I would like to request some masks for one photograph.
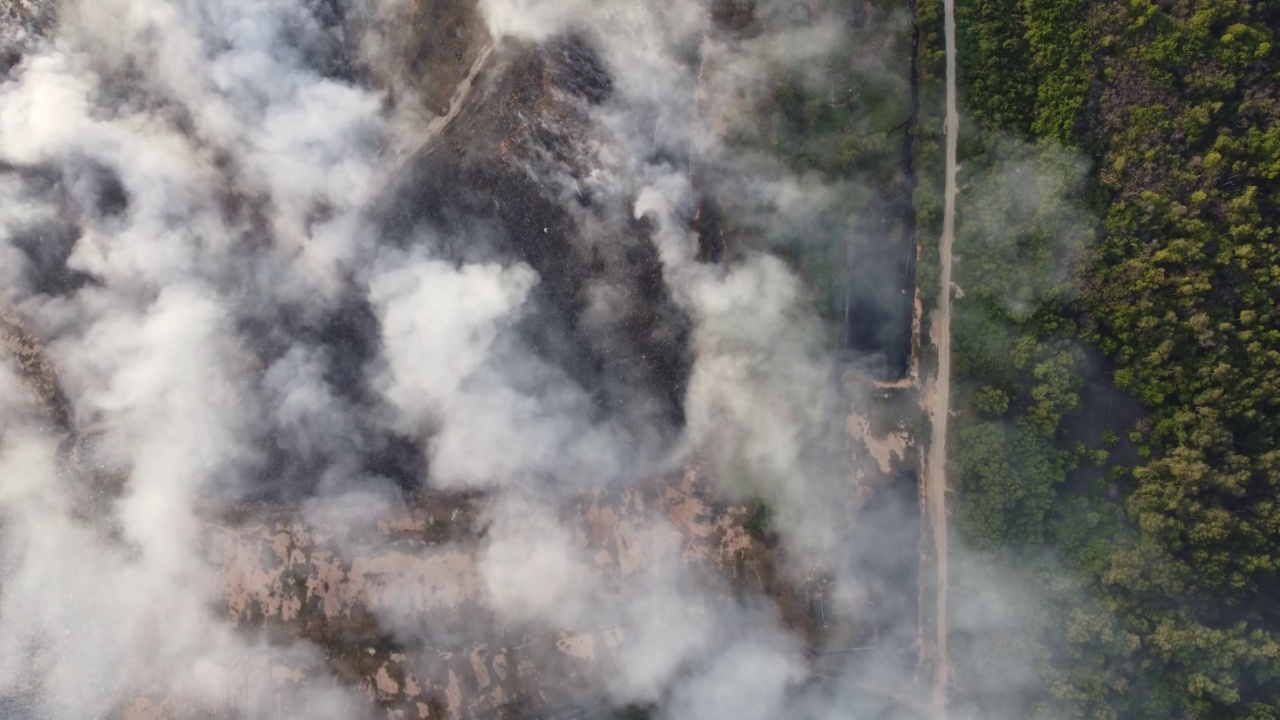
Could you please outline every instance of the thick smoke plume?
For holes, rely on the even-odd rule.
[[[749,29],[723,21],[724,4],[486,0],[479,5],[398,0],[19,0],[0,19],[0,300],[11,357],[0,364],[0,713],[8,717],[367,717],[398,692],[436,698],[405,706],[419,717],[602,716],[625,705],[681,720],[916,716],[921,705],[897,688],[912,688],[917,620],[914,568],[886,559],[915,556],[911,497],[863,512],[855,478],[875,464],[853,453],[845,429],[849,407],[805,282],[771,250],[781,244],[843,242],[842,198],[860,189],[794,171],[749,144],[771,72],[824,82],[813,62],[839,48],[839,25],[788,3],[757,3]],[[743,239],[721,263],[698,260],[700,197],[714,196]],[[364,682],[346,644],[381,637],[397,669]],[[468,698],[512,674],[536,679],[536,688],[473,711]],[[827,625],[837,640],[878,635],[862,655],[823,655]],[[752,593],[713,570],[757,553]],[[476,688],[457,680],[457,658],[475,666]],[[296,578],[260,564],[306,567]]]

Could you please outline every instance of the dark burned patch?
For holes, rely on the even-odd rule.
[[[759,36],[763,29],[756,14],[757,0],[713,0],[709,10],[713,31],[735,38],[748,39]]]
[[[4,46],[0,46],[0,76],[5,76],[22,60],[22,54],[16,47]],[[0,705],[0,710],[5,706]]]
[[[94,281],[90,275],[66,266],[81,233],[78,221],[82,214],[69,188],[68,178],[57,169],[48,167],[19,167],[0,163],[0,174],[15,176],[33,202],[56,209],[54,217],[19,231],[10,237],[9,244],[22,253],[26,264],[24,278],[34,293],[57,296],[69,294]]]
[[[275,425],[271,417],[263,418],[268,425],[257,441],[263,456],[262,466],[236,502],[293,502],[316,492],[327,468],[342,464],[354,472],[383,477],[395,483],[406,494],[420,489],[427,475],[426,459],[417,438],[403,436],[382,426],[375,408],[381,400],[367,382],[369,366],[380,358],[381,346],[378,320],[365,296],[353,287],[330,307],[323,310],[287,305],[264,308],[265,315],[240,317],[237,332],[244,340],[260,383],[266,388],[266,376],[293,349],[307,349],[322,369],[320,379],[338,402],[350,410],[343,418],[351,424],[347,433],[303,450],[293,447],[285,430]]]
[[[737,235],[742,229],[732,227],[726,219],[725,206],[716,196],[716,189],[708,171],[706,158],[695,156],[692,163],[691,181],[694,200],[694,210],[691,227],[697,239],[697,250],[695,258],[699,262],[715,264],[729,262],[732,258],[729,237],[741,240]],[[756,0],[713,0],[708,9],[706,35],[722,38],[731,42],[745,40],[759,35],[762,29],[756,14]],[[690,48],[690,66],[700,66],[703,61],[701,47]]]
[[[102,221],[113,219],[123,215],[129,206],[130,196],[118,174],[112,169],[101,163],[89,158],[84,158],[79,162],[72,164],[66,172],[64,181],[71,197],[83,213],[93,220]]]
[[[551,41],[546,51],[550,57],[553,83],[570,93],[595,104],[603,102],[611,96],[613,89],[613,81],[593,45],[583,35],[572,35]]]
[[[401,247],[426,243],[435,256],[461,263],[491,260],[528,263],[540,277],[518,330],[524,345],[544,360],[561,369],[594,397],[597,421],[618,422],[638,438],[657,438],[660,445],[674,440],[683,424],[683,398],[689,375],[688,320],[668,294],[649,222],[630,220],[625,198],[585,198],[575,178],[587,176],[591,162],[584,140],[592,128],[586,105],[607,99],[613,84],[598,56],[582,36],[568,36],[537,47],[512,42],[495,50],[491,65],[455,122],[439,137],[410,160],[376,212],[385,238]],[[608,311],[599,304],[608,296]]]
[[[342,417],[351,424],[350,431],[303,449],[292,446],[288,435],[269,415],[263,418],[265,429],[256,440],[263,459],[256,473],[235,497],[221,498],[227,501],[257,503],[297,501],[316,492],[326,470],[338,465],[355,474],[376,475],[390,480],[407,493],[420,487],[426,475],[425,459],[417,441],[382,428],[374,408],[381,400],[367,382],[369,366],[381,357],[379,322],[366,294],[351,278],[345,278],[343,290],[328,304],[287,303],[246,305],[236,321],[237,333],[246,350],[246,364],[259,383],[293,350],[305,350],[319,366],[324,389],[349,410]],[[244,179],[244,171],[232,153],[216,152],[213,163],[220,176],[217,200],[224,222],[236,232],[237,262],[246,274],[255,272],[255,264],[274,251],[271,196],[254,190]],[[331,219],[334,210],[326,200],[316,199],[307,221],[318,223]]]
[[[693,228],[698,240],[696,259],[700,262],[709,263],[720,263],[727,260],[728,250],[728,241],[725,231],[723,214],[718,203],[711,194],[699,192],[699,200],[693,219]],[[695,193],[697,190],[697,183],[695,178]]]
[[[887,672],[898,672],[900,677],[910,677],[917,657],[908,646],[911,641],[896,634],[897,629],[910,626],[918,615],[920,592],[920,563],[919,544],[921,525],[918,478],[914,472],[903,472],[872,495],[859,513],[857,521],[847,531],[840,545],[843,550],[844,577],[860,579],[862,596],[858,615],[856,633],[848,637],[856,645],[875,646],[874,662]]]
[[[858,223],[857,231],[863,239],[850,254],[843,306],[840,350],[853,351],[854,364],[878,379],[890,381],[905,377],[910,366],[915,289],[915,211],[911,198],[911,187],[905,183],[897,183],[869,208],[865,219]]]
[[[282,41],[287,45],[296,49],[305,66],[315,71],[323,77],[348,82],[354,82],[361,79],[361,64],[359,60],[359,48],[348,17],[348,4],[342,0],[306,0],[303,4],[305,11],[288,18],[284,24]]]

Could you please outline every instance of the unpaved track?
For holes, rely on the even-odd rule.
[[[449,108],[446,114],[432,120],[427,126],[422,143],[423,147],[443,131],[455,118],[463,106],[479,73],[484,66],[493,49],[493,42],[488,42],[478,55],[464,78],[459,84],[451,98]]]
[[[936,631],[935,651],[934,702],[936,717],[945,719],[949,668],[947,654],[948,614],[948,523],[946,503],[946,450],[949,412],[951,357],[952,250],[954,240],[958,134],[959,124],[956,102],[956,50],[953,0],[944,0],[946,68],[946,145],[943,228],[939,248],[941,272],[939,283],[939,305],[933,318],[931,334],[936,342],[938,364],[936,380],[930,393],[926,393],[926,407],[931,419],[931,441],[925,469],[925,499],[934,539],[937,577],[935,621]]]

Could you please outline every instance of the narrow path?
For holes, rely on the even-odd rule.
[[[456,88],[454,93],[451,97],[449,108],[446,114],[432,120],[425,129],[422,146],[441,133],[450,124],[460,111],[470,93],[475,80],[487,61],[494,47],[494,42],[490,41],[480,52],[469,69],[468,73]]]
[[[951,349],[952,257],[955,222],[955,206],[959,123],[956,102],[956,44],[953,0],[944,0],[944,26],[946,61],[946,115],[945,124],[946,146],[943,229],[939,247],[941,273],[939,281],[939,305],[933,318],[931,331],[937,350],[938,365],[936,380],[931,391],[926,394],[926,406],[931,419],[931,441],[925,469],[925,499],[934,539],[937,576],[935,621],[936,631],[935,651],[934,704],[936,717],[945,719],[949,668],[947,650],[948,620],[948,548],[949,533],[946,502],[946,453],[950,395]]]
[[[414,134],[407,148],[396,148],[404,152],[403,158],[413,158],[425,148],[448,127],[461,111],[472,91],[478,77],[486,65],[495,45],[494,41],[488,41],[483,47],[470,67],[466,76],[460,81],[451,97],[448,111],[444,114],[431,119],[421,131]],[[389,187],[398,186],[405,173],[412,167],[412,162],[402,162],[393,175]]]

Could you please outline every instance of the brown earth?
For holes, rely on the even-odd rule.
[[[936,568],[934,623],[934,668],[933,701],[935,717],[946,718],[949,675],[947,643],[948,635],[949,529],[947,503],[947,438],[950,409],[951,360],[952,248],[954,241],[958,137],[960,129],[956,100],[956,28],[952,0],[944,0],[946,63],[946,147],[943,227],[939,249],[940,261],[939,304],[931,323],[931,336],[937,352],[937,372],[935,381],[924,386],[921,396],[923,405],[930,419],[931,431],[927,458],[924,463],[922,497],[929,517],[934,546],[933,558]]]
[[[589,698],[626,637],[619,627],[567,628],[542,634],[508,629],[484,607],[485,589],[476,564],[487,522],[485,495],[430,493],[415,498],[406,510],[377,519],[377,532],[352,546],[334,541],[333,529],[305,524],[285,508],[208,508],[215,517],[204,520],[209,554],[224,582],[226,615],[242,628],[264,629],[281,638],[306,638],[324,649],[334,679],[360,689],[378,706],[413,717],[522,717]],[[721,600],[728,604],[739,593],[774,598],[787,624],[812,637],[815,630],[806,593],[779,577],[775,549],[746,530],[747,509],[710,502],[707,487],[692,470],[677,478],[659,478],[638,487],[592,493],[562,508],[575,527],[577,549],[594,563],[591,572],[616,583],[659,563],[680,562],[710,587],[723,586]],[[443,631],[425,633],[419,646],[407,647],[381,626],[379,619],[393,613],[416,626]],[[467,629],[452,638],[449,628]]]

